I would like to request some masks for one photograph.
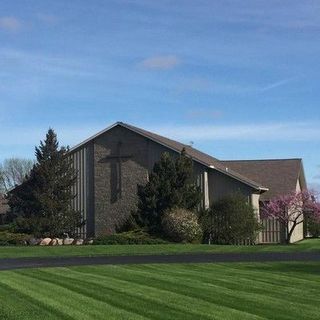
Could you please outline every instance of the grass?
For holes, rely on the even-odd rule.
[[[147,265],[113,266],[96,266],[61,268],[30,269],[0,272],[0,320],[10,319],[48,319],[157,319],[181,319],[185,320],[204,319],[305,319],[319,319],[320,309],[320,263],[241,263],[237,264],[193,264]]]
[[[237,253],[264,252],[287,252],[310,251],[320,251],[320,239],[308,239],[298,243],[289,245],[267,245],[245,246],[217,245],[189,244],[175,244],[153,245],[102,245],[80,246],[57,246],[51,247],[29,246],[8,246],[0,247],[0,258],[34,257],[78,256],[114,255],[132,255],[155,254],[174,254],[197,253],[224,253],[233,252]]]

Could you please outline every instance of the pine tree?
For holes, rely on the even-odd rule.
[[[182,150],[180,156],[175,158],[167,153],[163,154],[159,162],[155,163],[153,170],[150,174],[148,183],[144,186],[139,186],[138,191],[138,209],[136,215],[136,219],[139,225],[146,227],[152,232],[162,232],[161,221],[164,212],[175,207],[191,210],[195,210],[200,203],[201,199],[201,193],[199,188],[194,184],[193,167],[192,159],[187,156],[185,150]]]
[[[35,148],[36,162],[26,182],[12,191],[9,196],[9,204],[14,212],[18,212],[18,217],[16,221],[17,227],[22,231],[32,233],[38,236],[48,236],[55,237],[60,236],[64,233],[74,234],[76,227],[81,226],[81,214],[71,208],[71,202],[74,197],[71,187],[74,185],[77,177],[76,172],[72,167],[71,159],[67,156],[68,148],[63,147],[59,148],[59,144],[55,132],[51,129],[49,129],[45,140],[40,142],[40,146]]]

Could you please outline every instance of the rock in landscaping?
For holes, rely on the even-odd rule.
[[[73,243],[75,245],[82,245],[84,241],[83,239],[75,239]]]
[[[57,238],[56,237],[57,241],[57,245],[63,245],[63,239]]]
[[[30,239],[29,239],[28,243],[30,244],[28,245],[35,246],[33,245],[38,245],[39,244],[41,240],[40,239],[32,238]]]
[[[45,238],[43,239],[42,239],[39,245],[42,246],[48,246],[52,240],[51,238]]]
[[[89,239],[85,239],[84,242],[85,245],[89,245],[93,244],[93,239],[87,238]]]
[[[74,239],[72,238],[66,238],[63,240],[63,244],[66,245],[71,245],[74,241]]]
[[[53,238],[50,244],[52,246],[56,246],[57,244],[58,243],[56,238]]]

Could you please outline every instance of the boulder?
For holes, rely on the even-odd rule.
[[[93,243],[93,239],[89,238],[88,238],[84,240],[84,244],[87,245],[92,245]]]
[[[58,243],[56,238],[53,238],[50,244],[52,246],[56,246],[57,244]]]
[[[38,245],[39,244],[41,240],[39,239],[34,238],[30,238],[28,241],[29,245],[34,246],[34,245]]]
[[[48,246],[52,240],[51,238],[45,238],[41,240],[39,244],[41,246]]]
[[[74,239],[72,238],[67,238],[63,239],[63,244],[66,245],[71,245],[74,241]]]
[[[63,245],[63,239],[59,238],[55,238],[57,239],[57,245]]]
[[[75,239],[73,243],[75,245],[82,245],[84,241],[83,239]]]

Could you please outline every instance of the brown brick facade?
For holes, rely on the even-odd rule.
[[[95,230],[96,235],[113,233],[126,221],[132,210],[136,209],[137,197],[137,184],[146,184],[148,169],[148,145],[146,139],[122,127],[116,127],[98,138],[94,142],[94,170]]]

